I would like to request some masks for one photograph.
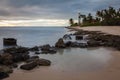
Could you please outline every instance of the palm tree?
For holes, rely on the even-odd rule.
[[[88,22],[91,23],[93,21],[93,17],[90,12],[87,17]]]
[[[81,15],[82,14],[78,13],[78,24],[80,27],[81,22],[80,24],[81,19]]]
[[[74,23],[74,21],[71,17],[69,20],[69,21],[71,27]]]

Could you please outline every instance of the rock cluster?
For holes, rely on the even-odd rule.
[[[50,66],[51,62],[51,61],[44,59],[40,59],[37,57],[33,58],[31,58],[27,61],[28,62],[20,66],[21,69],[26,70],[31,70],[36,67],[39,66]]]
[[[12,46],[17,45],[17,40],[13,38],[4,38],[3,41],[3,45],[6,46],[11,46],[14,45]]]
[[[32,57],[29,55],[30,51],[37,51],[41,48],[37,47],[29,48],[17,46],[18,47],[13,47],[4,49],[0,51],[1,52],[0,55],[0,79],[2,79],[10,76],[8,75],[13,72],[13,68],[15,68],[19,65],[16,63],[21,62],[25,62],[25,64],[21,65],[20,68],[26,70],[31,70],[37,66],[50,66],[51,62],[51,61],[44,59],[39,58],[39,56],[32,56]],[[55,53],[54,49],[51,49],[50,45],[48,49],[47,45],[46,47],[44,46],[45,47],[40,49],[44,51],[45,51],[49,53],[49,52],[52,53],[54,52]]]
[[[20,66],[21,69],[26,70],[31,70],[36,67],[39,66],[49,66],[51,65],[51,61],[50,61],[46,59],[39,58],[39,56],[30,56],[29,54],[30,52],[34,52],[36,55],[41,54],[55,54],[57,51],[57,49],[62,49],[60,48],[64,49],[68,47],[86,48],[91,47],[98,47],[102,46],[106,47],[110,47],[120,50],[120,36],[116,35],[114,35],[103,33],[99,31],[88,31],[80,30],[71,35],[64,35],[62,39],[61,37],[56,43],[55,46],[51,46],[48,44],[40,46],[36,46],[31,48],[22,47],[18,46],[5,49],[1,50],[0,57],[0,79],[2,79],[8,77],[9,77],[9,73],[12,73],[13,72],[13,68],[15,68],[19,65],[16,63],[20,62],[24,62],[24,64]],[[85,37],[86,43],[81,43],[78,41],[83,40],[84,40]],[[72,41],[72,37],[70,36],[75,36],[76,41]],[[67,39],[67,42],[63,41]]]
[[[115,35],[103,33],[98,31],[85,31],[81,30],[73,34],[76,36],[81,35],[85,36],[83,35],[88,35],[87,40],[87,47],[101,47],[99,46],[110,47],[115,48],[119,50],[120,50],[120,36],[119,35]]]

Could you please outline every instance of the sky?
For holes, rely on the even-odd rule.
[[[76,20],[77,20],[77,16],[79,12],[83,14],[87,14],[90,13],[95,14],[96,11],[107,8],[110,6],[112,6],[116,8],[120,8],[120,1],[118,0],[0,0],[0,26],[68,26],[69,24],[69,19],[72,18]]]

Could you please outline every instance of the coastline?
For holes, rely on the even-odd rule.
[[[14,73],[10,75],[12,76],[11,77],[4,79],[7,80],[14,80],[12,79],[19,80],[25,80],[23,79],[30,80],[35,80],[33,79],[40,80],[38,79],[46,80],[50,79],[55,80],[62,80],[60,79],[65,80],[67,79],[72,80],[120,80],[120,75],[119,77],[120,71],[120,63],[119,65],[120,57],[120,51],[115,50],[111,50],[111,53],[112,57],[110,61],[109,61],[107,66],[101,70],[101,69],[97,71],[93,71],[81,73],[67,73],[63,71],[64,72],[60,72],[56,70],[56,71],[51,70],[51,68],[46,68],[42,67],[42,69],[38,69],[34,71],[28,72],[28,74],[21,74],[21,72],[20,71],[16,69]],[[108,27],[106,27],[108,28],[104,27],[105,29],[99,31],[101,31],[107,33],[109,33],[109,31],[112,32],[114,32],[110,34],[119,35],[120,35],[120,33],[119,31],[120,27],[119,29],[115,27],[113,27],[117,29],[117,31],[112,29]],[[92,29],[92,27],[89,28],[91,29],[87,28],[81,28],[75,27],[77,28],[69,28],[71,29],[76,30],[78,31],[82,29],[87,30],[92,30],[97,31],[101,28],[101,26],[98,30],[97,27]],[[117,34],[118,32],[119,34]]]
[[[76,30],[77,31],[81,30],[94,31],[101,31],[101,32],[115,35],[120,35],[120,26],[97,26],[83,27],[76,26],[74,27],[65,27],[68,29]]]

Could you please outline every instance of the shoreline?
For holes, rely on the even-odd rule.
[[[4,79],[7,80],[14,80],[12,79],[19,80],[24,80],[26,77],[26,80],[32,80],[36,79],[37,80],[36,78],[37,76],[38,80],[40,79],[45,80],[51,79],[54,80],[67,80],[65,79],[74,80],[81,80],[79,79],[84,80],[119,80],[120,78],[119,73],[120,75],[120,63],[119,65],[120,57],[120,51],[114,50],[115,49],[111,50],[111,55],[113,56],[109,62],[107,63],[108,65],[104,68],[102,70],[94,71],[79,73],[76,72],[73,76],[73,73],[67,73],[63,71],[64,72],[60,72],[56,70],[56,71],[51,70],[51,68],[47,68],[41,67],[44,69],[37,69],[36,71],[32,70],[34,71],[28,71],[27,74],[23,73],[25,74],[21,74],[20,75],[21,71],[19,73],[19,70],[15,70],[15,71],[12,75],[11,73],[11,77]],[[83,28],[70,28],[75,30],[78,31],[82,29]],[[86,30],[85,28],[84,30]],[[104,32],[103,30],[102,32]],[[47,78],[46,76],[47,74]]]
[[[120,75],[120,63],[119,65],[120,57],[120,51],[118,51],[114,50],[116,51],[111,51],[112,57],[107,64],[107,66],[99,70],[95,71],[81,72],[83,73],[75,72],[71,73],[62,71],[62,72],[58,70],[52,70],[51,68],[47,67],[43,67],[39,68],[41,69],[37,68],[31,71],[22,71],[18,69],[15,70],[13,74],[11,74],[9,78],[3,79],[6,80],[25,80],[23,79],[30,80],[35,80],[33,79],[40,80],[38,79],[46,80],[50,79],[55,80],[62,80],[60,79],[65,80],[67,79],[72,80],[119,80],[120,78],[119,73]]]
[[[76,26],[74,27],[66,27],[67,29],[71,29],[77,31],[81,30],[94,31],[101,31],[101,32],[115,35],[120,35],[120,26],[97,26],[83,27]]]

